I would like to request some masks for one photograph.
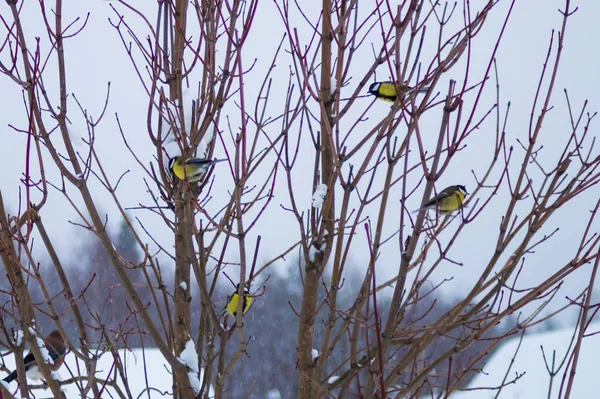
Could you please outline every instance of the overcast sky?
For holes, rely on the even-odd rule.
[[[146,131],[147,98],[116,31],[111,25],[118,18],[107,1],[66,0],[64,8],[65,21],[90,14],[86,29],[66,43],[68,88],[91,115],[98,116],[104,105],[107,83],[111,81],[111,95],[104,121],[97,128],[96,149],[101,156],[113,161],[104,165],[113,182],[128,169],[119,189],[124,206],[151,205],[143,181],[143,172],[133,160],[122,143],[115,117],[116,112],[131,146],[146,164],[153,160],[154,152]],[[533,98],[553,30],[560,28],[562,0],[520,0],[515,6],[497,56],[503,113],[509,100],[512,104],[507,130],[507,143],[516,147],[515,156],[522,156],[515,139],[526,137]],[[585,100],[589,100],[589,112],[595,112],[600,104],[599,58],[596,50],[600,29],[597,18],[600,13],[600,2],[587,0],[572,2],[579,10],[571,19],[566,32],[565,47],[552,103],[554,109],[546,118],[541,159],[551,165],[557,150],[570,133],[563,88],[567,89],[574,108],[578,110]],[[0,186],[13,214],[17,210],[19,181],[25,162],[25,136],[15,133],[8,124],[24,128],[26,119],[21,92],[12,81],[0,75],[0,122],[1,130],[0,163],[4,172],[0,176]],[[570,260],[570,248],[578,244],[582,223],[572,223],[586,217],[584,210],[591,209],[600,194],[600,189],[595,187],[552,218],[546,229],[561,228],[554,241],[527,257],[527,266],[521,276],[522,288],[540,281]],[[493,253],[502,209],[491,206],[476,222],[469,225],[449,255],[465,265],[446,264],[432,277],[437,281],[446,278],[455,278],[447,287],[450,292],[467,288]],[[463,184],[474,190],[475,182],[471,170],[481,173],[489,161],[495,126],[491,118],[468,142],[464,153],[454,161],[440,183],[440,188],[453,184]],[[256,77],[269,65],[282,34],[283,25],[272,1],[262,1],[258,10],[255,29],[245,50],[250,60],[256,58]],[[297,240],[297,227],[279,205],[289,202],[285,194],[276,192],[274,203],[266,214],[265,222],[252,232],[263,236],[261,259],[267,260]],[[81,228],[72,226],[68,220],[77,221],[77,216],[59,193],[53,191],[42,215],[49,231],[59,239],[60,255],[73,259],[81,245]],[[502,0],[473,44],[472,75],[480,76],[489,59],[491,49],[501,27],[509,1]],[[48,42],[37,12],[38,2],[28,1],[22,14],[30,45],[35,36],[41,36],[43,44]],[[166,246],[172,245],[173,237],[158,218],[145,211],[135,211],[130,214],[141,218],[154,236]],[[383,248],[379,264],[381,280],[397,273],[398,246],[394,244]],[[119,222],[108,194],[99,183],[93,182],[93,193],[110,216],[109,224],[113,229]],[[233,186],[231,176],[216,181],[212,209],[227,200]],[[561,297],[582,289],[591,269],[586,268],[570,277]],[[289,72],[289,58],[282,56],[274,75],[275,89],[284,90]],[[86,132],[75,102],[71,98],[69,115],[74,138]],[[312,174],[306,176],[298,175],[299,183],[296,187],[308,210],[310,206]],[[143,37],[147,29],[140,19],[116,3],[117,10],[125,13],[128,22]],[[144,11],[152,22],[155,17],[155,1],[133,1],[133,5]],[[353,263],[364,266],[369,255],[365,247],[352,250]],[[432,119],[430,134],[427,121],[421,121],[424,138],[437,136],[440,121]],[[374,124],[389,112],[389,107],[381,104],[368,115]],[[54,63],[48,63],[45,85],[56,88]],[[488,86],[482,102],[488,107],[495,103],[494,84]],[[508,195],[505,189],[491,203],[501,207]],[[256,90],[262,81],[246,79],[248,91]],[[456,68],[446,77],[461,81],[462,69]],[[311,169],[313,161],[312,154],[300,163]],[[58,183],[56,171],[49,168],[50,181]],[[440,83],[435,89],[445,93],[448,81]],[[378,79],[387,79],[386,69],[378,71]],[[419,197],[415,196],[409,209],[417,209]],[[397,228],[397,222],[385,227],[390,234]],[[2,1],[0,13],[7,15],[8,7]],[[364,70],[373,61],[370,57],[365,61]],[[223,151],[217,146],[217,157],[223,157]],[[473,1],[475,8],[486,2]],[[282,270],[285,266],[280,262],[275,269]],[[372,101],[364,98],[365,107]],[[591,125],[595,136],[598,127]],[[368,45],[365,55],[372,53]]]

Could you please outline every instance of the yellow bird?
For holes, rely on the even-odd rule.
[[[212,160],[196,158],[189,158],[183,161],[183,157],[179,156],[169,159],[169,168],[173,174],[173,175],[182,180],[187,180],[189,182],[195,182],[200,180],[207,169],[214,164],[220,162],[225,161],[225,159]]]
[[[228,300],[222,312],[221,311],[221,316],[228,314],[236,318],[237,313],[239,298],[238,289],[239,291],[239,284],[238,284],[235,291],[228,298]],[[242,304],[242,315],[244,315],[248,310],[252,302],[252,298],[249,293],[248,289],[244,289],[244,293],[242,296],[243,303]]]
[[[451,213],[463,207],[465,198],[468,194],[468,193],[464,185],[456,185],[447,187],[436,196],[427,202],[420,208],[414,211],[414,213],[427,209],[437,209],[439,213],[446,214]]]
[[[398,96],[395,83],[391,81],[387,81],[383,82],[376,82],[372,84],[369,89],[369,94],[373,95],[379,99],[390,102],[395,102]],[[410,95],[414,93],[419,93],[428,91],[430,87],[426,87],[418,89],[412,88],[406,85],[402,84],[399,87],[401,91],[403,99]]]

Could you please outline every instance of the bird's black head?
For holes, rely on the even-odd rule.
[[[457,189],[464,195],[465,195],[465,196],[469,194],[467,191],[465,186],[463,185],[457,185]]]
[[[376,95],[380,94],[379,93],[379,89],[381,85],[381,83],[379,82],[374,82],[369,88],[369,94]]]
[[[173,167],[175,163],[180,158],[178,156],[170,158],[168,164],[168,168],[172,170]]]
[[[239,290],[240,284],[238,284],[240,283],[236,284],[236,293],[240,291]],[[247,288],[245,286],[244,288],[244,292],[245,294],[249,294],[249,292]]]

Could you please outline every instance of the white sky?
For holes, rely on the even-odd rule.
[[[111,81],[111,96],[106,115],[96,132],[96,148],[100,156],[111,160],[103,165],[114,183],[123,172],[130,170],[121,183],[119,193],[125,206],[151,205],[142,179],[144,175],[122,144],[115,118],[117,112],[129,143],[146,165],[153,160],[154,150],[147,136],[146,125],[147,99],[116,32],[109,22],[117,20],[109,2],[66,0],[64,10],[65,21],[90,14],[87,28],[66,44],[68,88],[91,115],[98,116],[103,108],[107,82]],[[526,137],[531,104],[552,31],[560,27],[562,2],[554,0],[517,1],[497,56],[501,89],[502,113],[508,100],[512,103],[507,131],[508,144],[515,146],[515,157],[523,156],[515,139]],[[595,53],[595,41],[600,35],[597,17],[600,13],[600,3],[592,1],[573,1],[580,9],[571,19],[567,29],[565,47],[552,103],[554,109],[547,117],[543,134],[544,151],[540,157],[549,167],[556,158],[556,150],[570,132],[562,88],[567,88],[575,110],[588,98],[591,112],[596,112],[600,103],[599,57]],[[455,279],[445,287],[450,293],[467,288],[493,253],[501,213],[508,195],[505,190],[492,201],[499,209],[491,207],[475,222],[467,226],[461,238],[450,253],[452,259],[462,262],[464,266],[447,263],[432,277],[436,281],[451,277]],[[526,258],[526,267],[521,276],[521,288],[535,284],[570,260],[570,248],[578,242],[582,227],[577,221],[584,221],[600,192],[596,187],[551,218],[547,232],[559,226],[560,231],[552,242]],[[0,75],[0,110],[1,141],[0,164],[4,172],[0,177],[2,192],[13,213],[17,210],[19,181],[25,162],[25,137],[14,132],[8,125],[25,126],[23,103],[19,88]],[[256,75],[248,74],[246,91],[257,90],[261,82],[257,77],[270,63],[281,36],[282,23],[272,2],[261,2],[255,23],[258,28],[251,36],[245,51],[249,58],[247,65],[256,57]],[[278,205],[290,202],[284,192],[277,192],[263,222],[251,232],[248,242],[254,243],[256,234],[262,235],[261,259],[267,260],[297,240],[297,227],[290,216]],[[490,156],[494,122],[491,118],[467,143],[468,147],[452,164],[439,183],[439,189],[451,184],[463,183],[471,190],[476,186],[471,169],[480,175]],[[76,215],[59,193],[53,191],[42,215],[49,232],[60,239],[58,245],[61,257],[77,257],[79,227],[72,226],[68,221],[77,221]],[[502,1],[497,10],[489,16],[485,30],[474,42],[472,76],[480,76],[503,20],[503,12],[510,2]],[[296,189],[306,211],[311,207],[312,175],[302,175],[313,166],[313,154],[301,159],[298,169]],[[219,175],[212,193],[214,197],[208,208],[215,210],[227,199],[233,186],[227,165],[220,164],[215,171]],[[395,275],[398,264],[397,239],[382,249],[378,267],[380,280]],[[130,213],[140,218],[156,238],[169,248],[174,239],[159,219],[144,210]],[[46,44],[43,26],[29,9],[37,10],[37,2],[27,2],[23,16],[30,45],[34,36],[41,36]],[[92,191],[105,212],[109,212],[109,225],[114,228],[119,221],[107,193],[100,184],[93,182]],[[567,281],[561,298],[580,290],[589,275],[590,267],[575,274]],[[287,85],[289,58],[282,57],[275,71],[274,87],[282,91]],[[69,116],[73,125],[73,134],[85,135],[85,130],[75,102],[71,98]],[[56,98],[54,75],[55,65],[50,61],[45,74],[51,97]],[[353,263],[365,264],[369,256],[368,251],[358,245],[352,251]],[[437,136],[439,121],[432,118],[430,134],[428,121],[422,121],[424,139]],[[369,115],[371,122],[375,123],[388,112],[388,105],[377,104]],[[134,5],[146,11],[150,21],[154,20],[155,2],[136,1]],[[126,12],[126,19],[143,37],[146,28],[139,18]],[[487,89],[481,112],[496,101],[492,83]],[[385,230],[390,233],[398,229],[397,212],[390,212],[390,221]],[[448,74],[448,79],[461,79],[462,71],[458,66]],[[358,72],[356,82],[371,62],[369,58]],[[378,70],[378,79],[388,79],[386,68]],[[49,167],[49,178],[57,184],[56,171]],[[415,196],[408,209],[417,209],[419,196]],[[447,87],[443,82],[435,89],[444,93]],[[4,16],[8,7],[2,2],[0,11]],[[222,158],[223,152],[218,144],[216,156]],[[278,113],[280,104],[275,101],[273,113]],[[363,101],[365,108],[372,99],[366,97]],[[280,261],[275,270],[283,270],[284,266]],[[475,0],[474,7],[485,3]],[[285,186],[283,178],[278,187]],[[372,207],[373,218],[377,208]],[[254,246],[248,249],[250,257]],[[123,6],[115,5],[122,12]]]

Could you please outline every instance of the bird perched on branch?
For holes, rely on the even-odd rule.
[[[238,295],[239,287],[239,283],[236,287],[236,289],[231,296],[229,296],[226,304],[222,312],[221,311],[221,316],[228,314],[236,318],[237,313],[239,298],[239,293]],[[244,315],[248,310],[252,301],[252,297],[250,295],[248,290],[244,288],[244,293],[242,296],[242,315]]]
[[[66,352],[66,349],[64,341],[58,330],[54,330],[44,339],[45,351],[41,348],[43,355],[46,350],[48,352],[49,358],[45,359],[52,371],[58,370],[64,362],[64,356]],[[36,360],[32,352],[30,352],[23,358],[26,373],[28,377],[36,379],[41,379],[42,377],[39,371]],[[12,373],[2,380],[9,383],[17,378],[17,370],[15,369]]]
[[[187,180],[189,182],[195,182],[201,179],[205,171],[212,165],[219,162],[225,161],[225,159],[220,159],[212,160],[196,158],[189,158],[183,161],[183,157],[179,156],[169,159],[169,168],[173,174],[173,175],[182,180]]]
[[[397,87],[395,83],[391,81],[386,81],[384,82],[376,82],[372,84],[369,89],[369,94],[373,95],[379,99],[390,102],[395,102],[398,97]],[[414,93],[419,93],[428,91],[430,87],[424,87],[419,89],[413,88],[403,84],[400,84],[399,87],[401,96],[403,99],[410,95]]]
[[[440,192],[433,198],[427,202],[420,208],[414,211],[414,213],[427,209],[436,209],[443,214],[451,213],[463,207],[464,201],[468,193],[464,185],[454,185],[446,188]]]

